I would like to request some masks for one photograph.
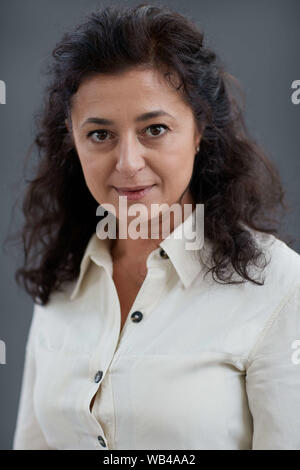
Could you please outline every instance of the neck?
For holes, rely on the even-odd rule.
[[[145,262],[149,254],[154,250],[155,250],[168,234],[164,236],[162,234],[162,218],[159,216],[159,223],[158,238],[151,238],[151,220],[147,220],[148,226],[148,231],[149,237],[145,239],[141,238],[135,239],[128,237],[124,239],[117,238],[112,240],[111,250],[111,254],[113,258],[113,261],[126,260],[140,262]],[[184,204],[192,204],[192,210],[194,210],[196,206],[191,196],[190,192],[187,193],[184,193],[180,200],[181,209],[182,209],[180,221],[176,221],[174,217],[170,217],[170,233],[172,233],[179,223],[183,221],[186,216],[184,213]]]

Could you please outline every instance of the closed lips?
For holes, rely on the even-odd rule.
[[[123,191],[136,191],[151,187],[152,186],[154,185],[148,185],[146,186],[139,186],[132,188],[134,187],[117,187],[116,189]]]

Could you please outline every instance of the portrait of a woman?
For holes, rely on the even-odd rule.
[[[167,7],[143,4],[131,8],[115,6],[96,9],[57,43],[49,61],[48,84],[35,142],[40,155],[36,173],[28,183],[23,205],[25,220],[22,235],[25,259],[15,275],[35,303],[27,344],[21,393],[14,437],[14,449],[104,450],[173,449],[300,449],[300,255],[277,236],[278,216],[285,206],[284,191],[277,168],[249,134],[234,88],[235,82],[216,53],[206,45],[204,34],[190,19]],[[140,224],[143,228],[158,220],[159,235],[144,237],[119,236],[121,220],[134,221],[132,208],[136,205],[145,209]],[[100,237],[96,226],[110,217],[109,207],[115,210],[116,237]],[[172,215],[169,237],[162,233],[162,217],[175,204],[180,210],[181,219]],[[187,249],[186,241],[195,228],[203,233],[203,243],[194,249]],[[201,205],[205,209],[202,222],[195,218]],[[99,207],[107,208],[99,216]]]

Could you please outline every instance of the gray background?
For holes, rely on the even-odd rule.
[[[0,79],[5,81],[7,86],[6,105],[0,105],[0,143],[1,147],[0,172],[1,196],[1,298],[0,339],[6,342],[6,364],[0,366],[0,449],[11,449],[14,431],[23,369],[25,344],[33,310],[32,299],[15,284],[14,271],[23,258],[15,245],[3,249],[3,243],[9,233],[15,233],[23,219],[19,209],[24,182],[23,170],[25,155],[33,139],[33,116],[40,106],[45,79],[41,72],[49,54],[65,30],[81,20],[82,16],[96,6],[111,3],[106,1],[78,0],[0,0]],[[221,57],[229,72],[239,80],[246,95],[246,121],[252,134],[264,147],[279,170],[287,195],[293,209],[283,221],[285,231],[295,238],[299,237],[300,222],[298,218],[300,199],[299,183],[300,171],[299,155],[300,143],[300,106],[291,103],[291,82],[300,79],[299,55],[300,33],[299,23],[300,3],[296,0],[184,0],[159,2],[168,5],[193,19],[206,33],[207,42]],[[300,253],[299,239],[291,247]],[[141,3],[135,1],[119,2],[131,5]],[[13,207],[17,199],[18,203],[13,213]]]

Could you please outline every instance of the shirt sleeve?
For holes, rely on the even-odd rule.
[[[33,396],[34,394],[35,372],[35,360],[33,344],[35,334],[38,311],[36,303],[34,306],[33,315],[26,344],[24,365],[19,405],[15,430],[13,441],[13,450],[51,450],[46,441],[35,415]]]
[[[253,418],[253,431],[252,450],[280,450],[300,450],[300,285],[287,296],[287,297],[271,316],[260,335],[250,354],[246,368],[246,386],[249,407]]]

